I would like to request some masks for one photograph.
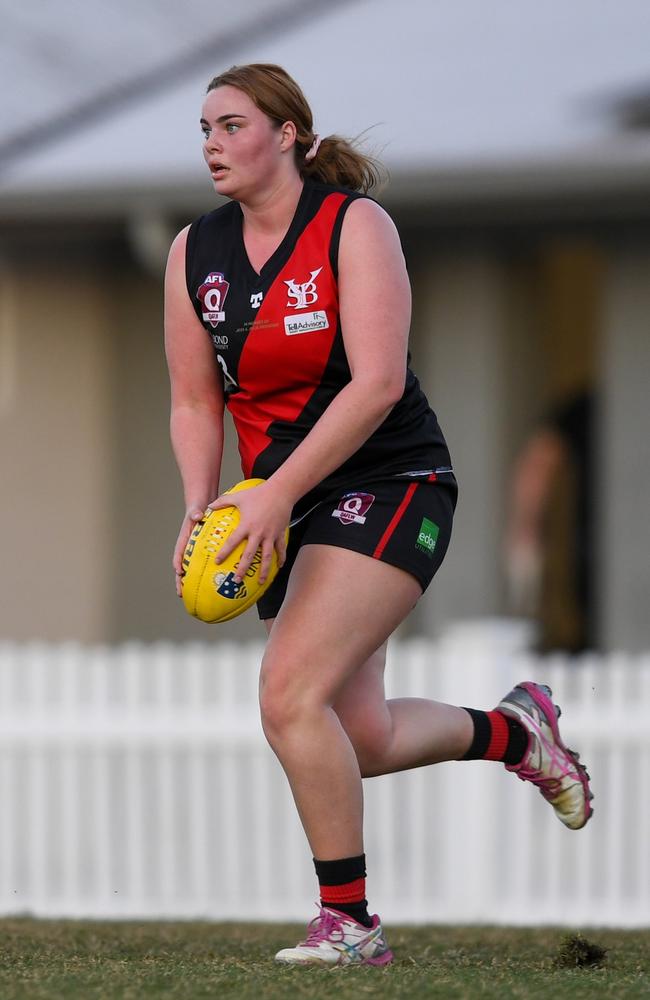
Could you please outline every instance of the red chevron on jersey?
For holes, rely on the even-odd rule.
[[[276,421],[295,422],[319,385],[339,329],[337,283],[329,261],[329,247],[336,216],[346,196],[337,192],[329,195],[300,235],[293,251],[267,292],[245,341],[238,367],[238,391],[228,402],[237,432],[244,476],[249,476],[256,458],[270,443],[269,426]]]

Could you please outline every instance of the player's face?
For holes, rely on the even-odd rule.
[[[202,111],[201,126],[204,136],[203,154],[211,174],[214,186],[218,193],[239,200],[246,199],[265,186],[278,170],[281,160],[282,131],[257,107],[248,95],[232,86],[224,86],[211,91],[205,99]]]

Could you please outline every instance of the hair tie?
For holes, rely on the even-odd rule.
[[[321,141],[320,135],[315,133],[313,142],[309,149],[305,155],[305,161],[308,162],[312,160],[316,155],[318,151]]]

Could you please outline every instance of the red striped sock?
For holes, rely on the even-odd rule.
[[[482,759],[499,761],[502,760],[508,745],[509,739],[509,729],[506,717],[499,711],[494,710],[485,713],[491,725],[491,735],[489,744]]]
[[[320,898],[323,905],[337,909],[342,904],[360,903],[364,901],[366,889],[366,882],[365,878],[361,877],[349,882],[337,885],[320,885]]]
[[[474,734],[472,742],[468,750],[461,760],[481,759],[505,762],[510,765],[519,764],[528,746],[528,734],[525,729],[518,721],[507,716],[498,710],[485,712],[473,709],[465,708],[472,718],[474,725]]]
[[[344,913],[365,926],[372,926],[372,920],[368,913],[365,892],[366,871],[364,855],[335,860],[321,861],[314,859],[316,873],[319,881],[321,905]]]

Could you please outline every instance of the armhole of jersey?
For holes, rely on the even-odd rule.
[[[400,244],[402,252],[404,259],[407,274],[409,274],[409,267],[408,258],[405,251],[400,237]]]
[[[330,258],[330,264],[335,280],[338,280],[338,260],[340,237],[344,218],[347,211],[352,202],[365,196],[360,193],[352,193],[341,204],[337,213],[331,235],[329,256]]]
[[[201,217],[192,223],[187,234],[185,260],[186,285],[191,302],[194,301],[192,295],[191,285],[192,267],[197,236],[199,227],[203,217]]]

